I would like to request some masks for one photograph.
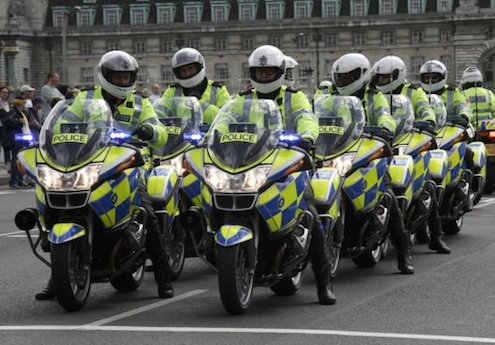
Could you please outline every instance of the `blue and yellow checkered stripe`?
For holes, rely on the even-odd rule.
[[[305,189],[309,180],[309,172],[305,171],[301,171],[289,175],[284,181],[276,183],[259,195],[258,199],[256,203],[256,207],[267,223],[271,232],[276,232],[292,224],[299,215],[301,211],[307,209],[307,205],[304,196]]]
[[[137,191],[139,184],[141,172],[140,168],[134,168],[126,170],[115,178],[105,182],[91,193],[89,204],[101,220],[105,228],[109,228],[119,223],[129,216],[133,209],[132,205],[141,205],[141,200],[137,195]]]
[[[178,179],[177,174],[175,170],[172,166],[159,166],[151,171],[148,178],[147,189],[148,193],[152,200],[167,201],[171,197],[178,193],[177,185],[180,181]]]
[[[464,157],[466,150],[466,142],[456,143],[448,152],[449,160],[449,171],[447,175],[447,184],[455,183],[460,177],[462,172],[466,167]]]
[[[468,145],[472,150],[474,155],[473,158],[474,167],[481,168],[485,165],[486,165],[487,157],[485,144],[482,142],[476,141],[478,142],[473,142]]]
[[[313,176],[311,180],[311,184],[313,192],[314,198],[317,204],[326,205],[330,205],[336,196],[340,186],[341,181],[340,177],[335,169],[329,168],[319,168]]]
[[[201,187],[202,193],[201,191],[201,196],[203,203],[202,202],[202,207],[207,218],[211,215],[210,214],[213,202],[212,196],[210,191],[208,187],[204,184]]]
[[[250,240],[253,238],[253,232],[249,229],[245,227],[237,225],[223,225],[215,235],[215,239],[217,244],[227,247],[228,246],[232,246],[236,244]]]
[[[78,224],[72,223],[57,223],[51,230],[49,236],[49,241],[56,244],[64,243],[77,238],[84,236],[86,232],[84,227]]]
[[[40,222],[44,225],[45,224],[44,219],[44,215],[46,204],[45,194],[42,188],[39,184],[36,184],[35,190],[36,204],[37,210],[38,208]]]
[[[413,185],[413,192],[415,196],[421,192],[426,181],[429,177],[428,165],[429,165],[431,154],[427,151],[419,155],[414,158],[415,169],[415,173]]]
[[[387,170],[387,158],[381,158],[372,161],[365,167],[358,169],[345,179],[343,188],[351,201],[353,206],[356,211],[362,211],[374,207],[377,202],[378,202],[379,192],[384,190],[384,177]]]
[[[201,193],[201,189],[202,185],[200,180],[196,176],[192,174],[186,174],[182,180],[181,189],[192,202],[196,206],[202,208],[203,206],[203,202]]]

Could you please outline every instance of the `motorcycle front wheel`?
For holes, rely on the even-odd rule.
[[[185,240],[186,238],[183,229],[179,224],[178,219],[174,219],[174,220],[168,241],[169,245],[169,258],[168,263],[170,268],[172,281],[178,279],[182,272],[185,261]]]
[[[464,215],[461,215],[456,219],[449,221],[446,225],[442,226],[442,229],[445,234],[452,235],[457,234],[461,229],[462,228]]]
[[[367,250],[365,251],[357,257],[352,259],[353,261],[358,267],[363,268],[369,268],[373,267],[379,262],[382,255],[382,249],[381,245],[379,245],[373,250]]]
[[[83,244],[84,238],[80,238],[75,240],[60,244],[52,245],[51,252],[52,278],[54,285],[57,299],[61,306],[68,311],[76,311],[83,308],[88,298],[90,290],[91,270],[89,264],[86,259],[90,255],[84,251],[87,250]]]
[[[286,277],[282,279],[275,284],[269,287],[275,294],[279,296],[287,296],[294,295],[298,291],[302,284],[303,276],[302,272],[298,272],[298,273],[291,277]]]
[[[254,262],[253,251],[248,247],[252,245],[252,241],[248,241],[229,247],[217,246],[218,279],[220,296],[224,307],[229,314],[236,315],[244,313],[249,307],[252,297],[254,282],[254,269],[250,263]]]

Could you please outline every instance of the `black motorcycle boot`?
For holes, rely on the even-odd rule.
[[[54,285],[52,279],[50,278],[46,287],[40,292],[35,295],[35,299],[39,301],[46,300],[52,300],[56,297]]]
[[[402,218],[402,217],[396,219],[390,219],[391,238],[396,247],[397,251],[397,257],[398,267],[399,271],[403,274],[414,274],[414,267],[412,263],[412,258],[410,254],[410,244],[409,235],[405,228]]]
[[[318,272],[314,271],[317,287],[317,293],[318,299],[320,304],[325,305],[332,305],[336,304],[336,298],[331,285],[331,280],[330,276],[329,267],[326,268]]]
[[[437,209],[432,209],[429,221],[429,226],[431,234],[429,243],[428,248],[435,251],[440,254],[450,254],[451,252],[450,248],[446,244],[441,238],[442,228],[440,217],[436,211],[434,215],[433,212]]]
[[[171,276],[169,267],[167,261],[168,256],[165,256],[157,262],[153,262],[154,276],[156,282],[158,287],[158,296],[161,298],[172,298],[174,293],[173,289]]]

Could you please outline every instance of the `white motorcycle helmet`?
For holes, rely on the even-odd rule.
[[[285,77],[284,84],[289,87],[294,88],[296,80],[295,81],[294,71],[295,69],[299,64],[295,59],[289,56],[285,56]]]
[[[333,63],[332,68],[332,72],[333,82],[340,95],[348,96],[352,95],[369,83],[371,76],[370,68],[371,69],[369,60],[362,54],[358,53],[349,53],[342,56]]]
[[[97,73],[98,79],[103,89],[111,95],[117,98],[126,98],[131,94],[135,87],[137,74],[139,67],[135,58],[126,52],[118,50],[114,50],[106,53],[102,56],[97,66]],[[112,74],[116,72],[130,72],[130,79],[128,84],[124,85],[119,85],[112,83]]]
[[[377,90],[387,94],[391,93],[396,89],[405,83],[407,71],[406,65],[402,59],[396,56],[391,55],[382,58],[373,65],[372,74],[375,82],[375,86]],[[390,78],[388,82],[380,82],[380,75]]]
[[[332,82],[328,80],[324,80],[322,81],[321,81],[318,87],[321,89],[325,88],[330,87],[332,86]]]
[[[476,67],[472,67],[472,66],[466,68],[463,73],[461,82],[462,84],[471,83],[477,83],[481,84],[483,82],[483,78],[482,74],[478,68]]]
[[[203,57],[200,52],[193,48],[187,48],[189,47],[181,49],[175,53],[172,59],[172,67],[174,74],[176,82],[181,86],[185,88],[192,88],[200,84],[204,79],[206,74],[205,69],[205,61]],[[180,67],[190,64],[195,64],[197,68],[197,72],[192,76],[184,78],[181,78],[179,73]]]
[[[264,45],[255,49],[250,56],[248,60],[250,75],[250,80],[254,88],[259,92],[263,94],[268,94],[280,88],[284,80],[285,70],[285,55],[276,47],[269,45]],[[272,67],[276,69],[276,73],[272,79],[268,81],[261,81],[257,79],[256,74],[257,68],[267,68]]]
[[[433,93],[443,89],[446,83],[448,73],[446,68],[444,64],[440,61],[436,60],[430,60],[423,64],[420,69],[420,73],[421,85],[424,90],[428,93]]]

